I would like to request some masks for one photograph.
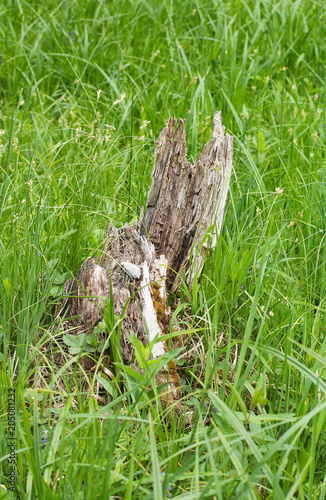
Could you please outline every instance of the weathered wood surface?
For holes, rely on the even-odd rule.
[[[187,278],[190,282],[195,273],[202,265],[206,254],[207,243],[200,249],[202,239],[207,230],[212,227],[210,246],[214,247],[216,243],[216,236],[220,233],[228,188],[231,174],[233,150],[233,138],[228,134],[224,135],[225,127],[221,124],[221,112],[216,112],[213,121],[214,129],[212,138],[205,146],[200,156],[193,166],[187,159],[186,137],[184,128],[186,120],[180,120],[178,126],[173,118],[169,118],[168,122],[158,139],[154,157],[154,166],[152,174],[152,183],[148,198],[145,215],[145,229],[158,247],[158,252],[164,254],[168,262],[169,268],[167,274],[168,279],[178,284],[179,278],[185,269]],[[189,260],[190,252],[193,245],[196,249],[194,253],[196,257],[194,267],[190,269]]]
[[[124,315],[121,338],[121,349],[125,363],[130,363],[134,356],[134,350],[129,340],[130,332],[134,332],[144,346],[158,334],[168,334],[171,311],[167,306],[167,292],[177,290],[183,271],[189,283],[197,271],[201,272],[208,247],[214,247],[221,227],[231,172],[233,149],[233,137],[224,134],[225,128],[221,125],[221,112],[215,112],[213,136],[193,166],[187,159],[185,120],[180,120],[176,127],[176,119],[170,118],[158,139],[155,152],[151,186],[144,216],[138,223],[118,229],[112,224],[108,226],[100,263],[90,257],[82,264],[77,279],[66,283],[66,291],[72,292],[72,296],[63,304],[61,312],[68,318],[63,326],[78,335],[83,332],[90,332],[102,319],[101,311],[110,292],[110,274],[112,278],[114,314],[120,316],[126,303],[130,299]],[[180,382],[174,362],[170,362],[157,377],[156,381],[160,384],[169,381],[169,392],[163,393],[162,400],[176,401],[180,398]],[[152,359],[160,357],[169,347],[162,342],[157,342],[151,354]],[[191,265],[189,258],[192,251],[196,256]],[[201,241],[206,234],[205,244]]]

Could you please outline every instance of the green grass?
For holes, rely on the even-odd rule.
[[[326,495],[326,339],[325,335],[326,293],[325,245],[326,223],[325,179],[326,163],[325,130],[326,6],[322,0],[172,1],[131,0],[48,2],[9,0],[0,4],[0,119],[1,139],[0,290],[1,303],[0,356],[1,462],[0,483],[8,487],[7,392],[11,386],[16,390],[17,490],[21,499],[200,499],[324,499]],[[65,395],[55,384],[59,375],[54,368],[53,353],[41,349],[51,337],[58,350],[59,329],[54,325],[54,308],[66,279],[76,274],[85,257],[99,255],[109,219],[119,225],[136,220],[147,197],[156,138],[170,115],[187,118],[188,157],[193,160],[211,135],[213,112],[220,109],[226,129],[235,136],[233,170],[222,232],[199,284],[190,294],[184,285],[181,299],[188,304],[180,321],[189,331],[188,355],[179,359],[185,404],[197,408],[192,425],[166,417],[153,403],[158,397],[155,389],[147,396],[140,383],[121,395],[109,380],[103,382],[110,394],[110,403],[104,406],[97,396],[96,373],[89,383],[91,390],[86,394],[75,363],[66,359],[61,373],[65,374],[70,365],[75,375],[66,378]],[[35,389],[44,365],[54,372],[45,390]],[[12,498],[2,488],[0,498]]]

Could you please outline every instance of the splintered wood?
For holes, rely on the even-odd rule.
[[[167,305],[167,296],[170,291],[177,292],[183,273],[189,285],[196,272],[201,273],[208,249],[214,247],[221,228],[231,173],[233,150],[233,137],[224,133],[225,129],[222,125],[220,112],[215,112],[213,137],[206,145],[193,166],[187,159],[185,120],[177,121],[170,117],[158,139],[155,152],[151,186],[144,216],[135,224],[117,229],[112,223],[108,227],[100,263],[90,257],[82,264],[77,279],[66,283],[66,291],[73,292],[62,308],[66,318],[64,328],[77,335],[83,332],[90,332],[101,321],[105,298],[110,296],[110,274],[112,281],[112,289],[115,315],[121,315],[128,300],[123,320],[120,346],[125,364],[134,359],[134,349],[129,340],[132,331],[144,345],[159,335],[167,334],[170,328],[171,310]],[[163,404],[175,402],[179,414],[183,407],[177,402],[181,396],[180,381],[174,361],[170,361],[156,377],[157,384],[168,383],[160,398]],[[152,350],[151,359],[157,359],[169,349],[166,342],[157,342]]]
[[[233,138],[229,134],[224,135],[225,128],[221,122],[221,113],[216,111],[213,122],[214,126],[213,137],[205,146],[201,154],[193,166],[187,159],[187,153],[185,131],[185,120],[180,120],[178,126],[173,118],[169,118],[168,122],[158,139],[154,157],[154,166],[152,174],[152,183],[147,202],[145,217],[145,226],[149,236],[155,241],[159,252],[165,255],[169,268],[167,273],[168,281],[178,283],[184,269],[189,283],[196,271],[201,268],[206,255],[207,241],[201,246],[203,237],[209,229],[211,238],[210,245],[212,249],[216,244],[216,236],[220,233],[228,188],[231,174],[233,150]],[[189,262],[190,252],[193,246],[194,263]]]

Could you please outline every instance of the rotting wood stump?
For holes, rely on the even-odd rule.
[[[110,278],[112,290],[115,315],[120,315],[129,299],[122,324],[120,345],[124,363],[129,364],[134,358],[134,348],[129,339],[132,331],[144,346],[157,336],[169,333],[172,310],[166,305],[169,292],[177,293],[183,274],[190,287],[194,276],[201,273],[208,249],[214,247],[221,228],[231,173],[233,150],[233,137],[226,133],[221,120],[221,112],[216,112],[213,121],[213,136],[203,150],[193,166],[187,159],[185,120],[177,121],[171,117],[160,134],[155,149],[152,182],[145,210],[137,223],[117,229],[113,224],[108,225],[101,261],[89,258],[82,264],[77,279],[68,281],[65,285],[67,297],[61,307],[60,316],[65,316],[64,329],[75,335],[92,332],[94,327],[103,319],[101,312],[105,305],[105,297],[110,297]],[[162,405],[175,402],[178,414],[182,412],[182,405],[177,401],[181,398],[180,382],[175,363],[171,360],[156,376],[156,384],[168,383],[161,395]],[[160,341],[154,345],[150,357],[156,360],[168,350],[167,343]],[[177,330],[177,325],[171,326]]]

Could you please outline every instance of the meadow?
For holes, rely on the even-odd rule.
[[[326,269],[325,132],[326,110],[326,4],[321,0],[163,0],[64,0],[56,4],[47,0],[11,0],[0,2],[0,312],[0,484],[0,499],[145,499],[220,500],[275,499],[325,500],[326,496]],[[184,406],[196,409],[192,422],[166,416],[140,386],[120,394],[112,379],[99,371],[89,379],[91,389],[86,392],[77,371],[61,390],[55,385],[58,375],[47,341],[60,338],[60,327],[55,320],[55,308],[66,280],[76,275],[85,257],[101,256],[103,238],[110,219],[118,226],[136,221],[149,191],[155,141],[170,116],[187,119],[188,158],[193,162],[212,132],[212,116],[221,109],[224,126],[234,137],[233,169],[222,231],[217,246],[206,263],[200,283],[191,291],[183,284],[179,321],[188,332],[185,352],[177,358]],[[17,459],[16,493],[9,493],[8,389],[15,390],[15,427]],[[45,365],[53,374],[40,389],[37,382]],[[96,390],[99,380],[111,398],[104,403]],[[63,365],[61,374],[81,361],[78,354]]]

